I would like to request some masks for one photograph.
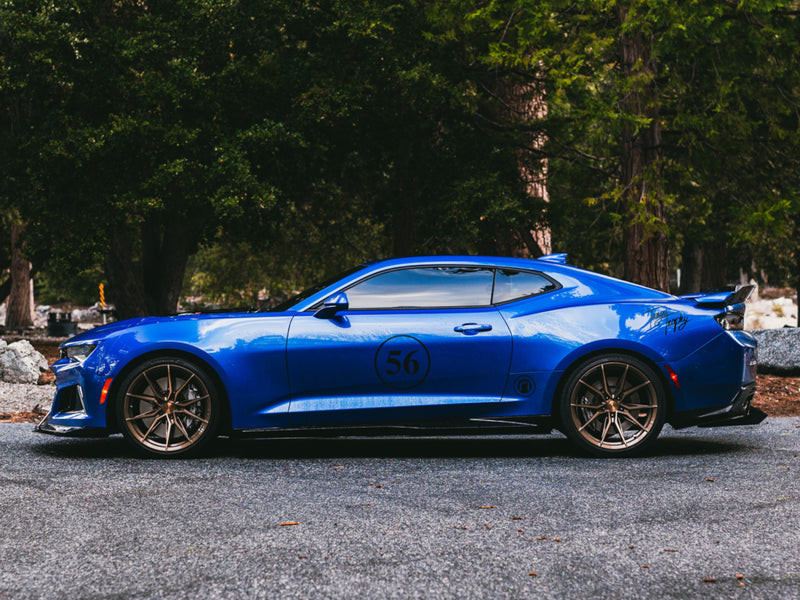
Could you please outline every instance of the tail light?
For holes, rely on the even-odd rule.
[[[715,316],[715,319],[722,328],[726,330],[742,330],[744,327],[744,315],[745,314],[733,311],[726,311]]]

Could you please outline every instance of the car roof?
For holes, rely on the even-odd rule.
[[[295,308],[303,310],[317,303],[335,289],[344,288],[359,280],[370,277],[376,273],[397,268],[432,266],[463,266],[516,269],[541,272],[563,282],[559,277],[567,277],[571,280],[593,289],[595,293],[602,293],[618,297],[659,299],[675,298],[669,294],[611,277],[565,264],[566,254],[544,256],[538,259],[494,256],[454,255],[438,255],[392,258],[363,263],[364,268],[352,273],[297,304]]]

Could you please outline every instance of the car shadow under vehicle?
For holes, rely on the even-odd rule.
[[[206,460],[234,458],[249,459],[389,458],[532,458],[565,457],[586,460],[590,459],[575,449],[565,437],[545,436],[391,437],[322,437],[218,438],[196,457]],[[144,460],[192,461],[194,457],[187,458],[177,457],[166,459],[142,457],[130,448],[120,435],[104,438],[49,439],[32,446],[35,452],[44,456],[67,459],[112,459],[127,458]],[[661,437],[637,458],[703,455],[721,455],[752,450],[749,446],[725,440],[681,437]]]

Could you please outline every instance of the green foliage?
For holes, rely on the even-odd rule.
[[[49,288],[104,264],[111,296],[135,298],[137,290],[162,312],[175,304],[164,292],[195,251],[183,289],[229,303],[251,304],[260,289],[273,298],[356,262],[397,254],[519,251],[518,232],[549,225],[556,251],[569,251],[571,262],[619,275],[622,270],[622,231],[636,221],[669,237],[674,267],[689,259],[681,251],[693,244],[723,249],[721,267],[765,269],[772,279],[786,279],[796,262],[800,180],[800,35],[796,2],[753,0],[738,3],[613,1],[503,0],[477,4],[460,0],[395,2],[200,0],[148,3],[96,0],[6,1],[0,9],[0,208],[20,211]],[[665,221],[627,200],[619,141],[624,132],[635,134],[655,125],[662,136],[657,159],[643,175],[668,210]],[[621,64],[620,39],[640,35],[656,68]],[[527,177],[546,174],[550,205],[529,193]]]

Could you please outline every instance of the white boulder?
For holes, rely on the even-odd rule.
[[[48,363],[44,356],[36,350],[28,340],[22,340],[9,344],[4,340],[0,339],[0,380],[10,383],[20,383],[37,384],[40,374],[48,370]]]

